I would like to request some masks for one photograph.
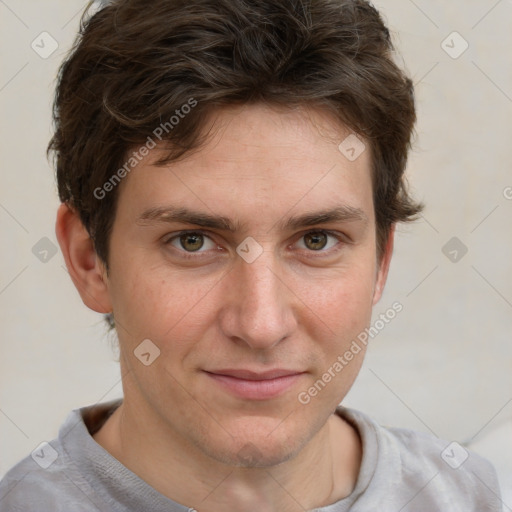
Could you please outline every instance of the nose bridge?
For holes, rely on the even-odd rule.
[[[272,304],[279,301],[280,288],[279,284],[281,284],[278,277],[277,270],[270,260],[272,258],[263,256],[260,260],[249,264],[244,262],[241,266],[241,270],[242,280],[245,284],[246,293],[246,307],[254,307],[258,309],[262,307],[270,307],[278,304]]]
[[[227,336],[241,338],[253,348],[269,348],[280,342],[283,338],[289,335],[293,326],[293,314],[291,307],[289,292],[279,276],[279,268],[272,253],[265,252],[257,260],[250,263],[241,260],[237,262],[237,268],[234,273],[232,281],[234,285],[234,294],[225,328]]]

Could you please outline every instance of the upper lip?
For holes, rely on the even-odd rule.
[[[260,372],[243,369],[221,369],[219,370],[210,370],[206,372],[217,375],[227,376],[240,379],[257,381],[258,380],[269,380],[304,373],[303,371],[282,369],[269,370]]]

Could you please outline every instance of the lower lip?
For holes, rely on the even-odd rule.
[[[252,400],[268,400],[282,395],[295,385],[303,374],[295,374],[272,379],[262,380],[246,380],[224,375],[214,374],[206,372],[208,376],[232,394],[240,398]]]

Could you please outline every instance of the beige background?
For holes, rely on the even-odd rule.
[[[409,166],[410,181],[417,197],[427,202],[424,217],[416,224],[400,228],[387,290],[375,311],[376,317],[398,300],[405,309],[372,341],[366,363],[345,404],[367,412],[385,424],[433,432],[441,438],[466,442],[495,462],[504,486],[506,503],[512,510],[512,58],[512,0],[477,0],[381,0],[376,2],[396,35],[397,46],[417,85],[418,111],[417,141]],[[117,363],[101,317],[83,306],[64,268],[60,252],[44,263],[32,253],[33,246],[46,236],[55,246],[54,219],[58,202],[52,172],[44,153],[51,132],[50,109],[56,69],[73,39],[84,2],[76,0],[1,0],[0,5],[1,66],[0,70],[1,148],[0,228],[1,232],[0,293],[1,352],[0,363],[0,475],[42,441],[52,439],[67,413],[73,408],[119,396],[121,392]],[[441,249],[455,236],[469,249],[458,262],[451,262]],[[60,45],[49,58],[41,58],[30,45],[46,37],[43,52],[52,48],[48,36],[37,37],[46,30]],[[443,40],[454,57],[468,42],[469,48],[455,60],[442,47]]]

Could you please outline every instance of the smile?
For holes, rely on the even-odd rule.
[[[251,400],[268,400],[283,395],[298,382],[305,372],[301,372],[288,370],[275,370],[259,373],[246,370],[219,370],[214,372],[205,371],[205,374],[220,387],[236,397]]]

